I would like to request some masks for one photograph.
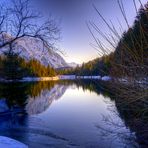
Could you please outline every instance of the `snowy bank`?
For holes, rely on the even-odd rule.
[[[110,81],[111,79],[111,77],[109,76],[102,76],[104,77],[98,76],[78,76],[75,78],[80,79],[93,79],[105,81]]]
[[[96,79],[101,80],[101,76],[78,76],[75,78],[80,79]]]
[[[22,82],[31,82],[36,81],[34,82],[39,81],[55,81],[59,80],[59,77],[57,76],[53,77],[26,77],[19,81]]]
[[[100,76],[84,76],[68,75],[59,75],[61,76],[49,77],[25,77],[21,80],[8,80],[0,79],[0,82],[10,83],[13,82],[31,82],[46,81],[51,81],[66,80],[71,80],[84,79],[93,80],[93,79],[105,81],[110,81],[111,79],[111,77],[107,76],[102,77]]]
[[[75,80],[76,79],[76,75],[62,75],[58,76],[59,78],[59,80]]]
[[[114,79],[114,82],[126,85],[131,85],[140,87],[146,89],[148,89],[148,78],[144,78],[134,79],[125,77],[123,78],[118,78]]]
[[[0,148],[28,148],[28,146],[20,142],[10,138],[6,137],[0,136]]]
[[[59,75],[61,76],[51,77],[44,77],[36,78],[30,77],[22,78],[24,79],[20,81],[50,81],[65,80],[69,80],[84,79],[95,79],[105,81],[110,81],[111,79],[111,77],[107,76],[102,77],[100,76],[83,76],[69,75]]]
[[[103,81],[110,81],[111,79],[111,77],[107,76],[105,76],[100,79]]]

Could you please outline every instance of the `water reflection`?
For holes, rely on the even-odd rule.
[[[54,87],[49,90],[50,89],[45,89],[41,91],[39,95],[34,97],[28,96],[27,103],[26,108],[25,106],[26,112],[30,115],[39,114],[45,111],[46,110],[47,110],[54,100],[58,100],[65,92],[67,88],[66,86],[62,85],[55,85]]]
[[[96,82],[94,81],[90,81],[92,82],[85,80],[87,81],[69,81],[51,82],[47,82],[27,83],[1,83],[0,86],[0,97],[1,101],[0,103],[1,105],[5,103],[6,105],[5,104],[6,108],[8,106],[9,107],[9,111],[16,111],[16,108],[23,109],[21,110],[25,109],[26,113],[31,114],[29,115],[38,114],[43,112],[47,109],[48,109],[52,102],[61,98],[61,97],[65,92],[69,86],[76,86],[78,89],[81,88],[84,90],[82,91],[89,90],[90,92],[94,92],[98,94],[98,95],[103,94],[104,97],[109,97],[110,95],[111,94],[106,91],[105,91],[103,86],[96,84]]]
[[[131,112],[127,112],[127,110],[123,110],[115,96],[106,89],[105,85],[95,81],[90,81],[86,80],[84,81],[71,81],[49,82],[27,83],[22,83],[0,84],[0,131],[1,135],[9,136],[29,145],[31,147],[92,147],[102,147],[106,148],[111,147],[135,147],[144,146],[139,141],[139,137],[142,135],[137,131],[132,123]],[[135,140],[139,142],[139,145],[135,142]]]
[[[4,104],[9,107],[9,111],[7,112],[15,112],[17,107],[18,108],[21,110],[25,110],[30,114],[40,113],[46,110],[52,102],[54,99],[54,94],[55,96],[56,94],[55,98],[59,98],[57,94],[60,92],[55,89],[54,90],[55,85],[56,84],[51,82],[49,83],[40,82],[38,83],[6,83],[0,84],[0,93],[1,103],[4,107]],[[38,108],[38,112],[36,107],[41,107],[39,108]],[[39,101],[42,100],[42,102]],[[44,108],[43,106],[44,104]],[[34,106],[34,110],[33,108]],[[49,97],[51,98],[48,98]],[[37,105],[39,106],[36,106]]]

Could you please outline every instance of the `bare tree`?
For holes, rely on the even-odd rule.
[[[10,7],[0,7],[0,50],[5,47],[7,46],[8,47],[9,45],[9,53],[12,53],[14,49],[13,48],[13,43],[14,43],[18,40],[25,37],[29,37],[38,39],[42,41],[44,46],[48,47],[53,50],[55,41],[59,39],[59,30],[55,20],[50,17],[45,17],[35,10],[31,5],[29,0],[12,0],[11,3],[12,3]],[[8,38],[6,37],[10,35],[10,37]]]

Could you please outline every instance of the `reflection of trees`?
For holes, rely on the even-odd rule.
[[[112,115],[102,116],[101,120],[101,126],[99,122],[96,126],[96,127],[99,131],[99,133],[102,138],[102,140],[110,139],[112,140],[111,143],[117,142],[117,143],[122,146],[117,146],[120,147],[131,147],[129,148],[139,147],[137,142],[137,138],[134,131],[132,131],[130,127],[126,125],[125,124],[125,120],[121,120],[119,114],[114,112],[113,113]]]
[[[13,107],[15,112],[16,108],[14,107],[18,107],[21,109],[27,109],[27,113],[32,114],[36,114],[41,113],[47,109],[54,100],[58,99],[63,95],[67,88],[63,85],[59,85],[52,81],[53,82],[46,82],[28,83],[9,83],[0,84],[0,97],[1,99],[5,99],[7,104],[12,110]]]
[[[49,90],[54,87],[55,83],[56,82],[50,81],[52,82],[42,82],[34,83],[30,84],[30,86],[28,90],[27,91],[28,95],[32,97],[35,97],[40,95],[41,91],[46,89]]]
[[[119,137],[125,141],[122,142],[128,145],[130,144],[132,146],[137,147],[136,143],[137,141],[141,148],[142,147],[147,147],[148,145],[148,97],[147,99],[148,94],[146,93],[148,93],[147,89],[141,88],[133,88],[132,91],[128,92],[128,95],[126,90],[123,91],[123,88],[128,89],[126,85],[125,87],[123,83],[122,86],[119,86],[113,87],[114,85],[103,82],[104,83],[100,82],[99,83],[94,80],[91,81],[87,80],[80,81],[82,80],[79,81],[72,81],[62,82],[60,83],[71,84],[75,84],[78,88],[81,87],[85,90],[89,90],[98,94],[99,95],[101,94],[106,97],[109,97],[110,99],[115,101],[115,105],[117,109],[118,113],[112,112],[115,116],[115,118],[119,118],[120,117],[123,121],[124,123],[115,122],[111,117],[104,118],[103,116],[102,120],[105,122],[103,123],[110,125],[109,127],[104,129],[105,128],[99,127],[97,124],[97,127],[103,131],[104,131],[103,134],[110,134],[116,138]],[[126,131],[124,129],[123,131],[125,125],[130,129]],[[111,127],[115,127],[113,129],[109,128]],[[133,133],[135,133],[135,137],[134,135]],[[106,135],[103,136],[106,137]]]
[[[99,95],[101,94],[105,97],[109,97],[113,94],[105,87],[104,82],[103,84],[100,80],[100,82],[97,80],[98,81],[94,80],[89,80],[85,79],[87,80],[69,80],[65,81],[64,79],[64,81],[60,81],[59,83],[65,85],[74,85],[78,88],[82,88],[85,92],[85,90],[89,90],[90,92],[94,92]]]
[[[108,89],[108,83],[104,82],[100,82],[93,80],[92,81],[88,80],[86,80],[80,81],[82,80],[73,82],[75,81],[72,81],[67,83],[75,84],[78,88],[82,86],[83,90],[89,90],[98,94],[98,95],[102,94],[103,96],[108,98],[109,97],[110,99],[115,101],[115,105],[117,108],[117,112],[115,112],[114,108],[112,108],[111,104],[108,104],[108,106],[110,110],[114,116],[114,118],[113,118],[110,116],[104,117],[106,116],[102,116],[103,127],[102,127],[98,125],[96,126],[100,131],[98,132],[102,135],[100,136],[105,138],[105,140],[110,137],[116,141],[118,139],[120,139],[121,145],[125,144],[124,145],[133,147],[137,147],[136,141],[137,137],[136,138],[133,132],[135,132],[129,125],[126,118],[122,118],[124,122],[120,121],[114,120],[115,118],[118,119],[126,114],[128,115],[130,116],[132,114],[134,117],[134,113],[128,112],[130,107],[125,107],[126,110],[124,110],[120,113],[123,107],[121,102],[119,103],[118,104],[119,99],[122,100],[122,98],[117,97],[113,94],[111,90]],[[127,105],[126,101],[124,101],[125,105]],[[125,126],[126,125],[129,129],[126,129]],[[131,122],[133,121],[131,117]],[[106,103],[109,103],[106,101],[105,99]],[[63,83],[65,83],[64,81]],[[130,131],[131,130],[133,131]]]
[[[99,95],[101,94],[106,97],[110,97],[111,95],[105,88],[101,82],[100,81],[100,85],[98,85],[98,82],[90,80],[63,80],[65,81],[51,82],[42,82],[36,83],[31,84],[31,85],[28,90],[28,96],[26,108],[28,114],[39,114],[45,111],[53,102],[55,100],[59,99],[63,95],[66,90],[68,86],[75,86],[78,88],[82,88],[85,92],[85,90],[89,90],[90,92],[94,92],[98,94]]]
[[[129,135],[131,131],[135,133],[136,137],[136,139],[141,147],[147,146],[148,144],[148,114],[147,109],[148,107],[146,94],[143,98],[136,100],[134,99],[137,98],[136,91],[137,90],[133,90],[129,95],[123,97],[122,92],[118,91],[121,87],[120,86],[118,90],[111,90],[111,88],[109,92],[105,83],[98,82],[94,80],[90,81],[91,80],[79,80],[75,81],[69,81],[49,82],[27,83],[20,83],[0,84],[0,98],[5,98],[9,106],[13,106],[15,105],[23,107],[23,109],[27,102],[28,103],[27,107],[27,111],[29,114],[33,114],[40,113],[46,110],[54,100],[59,99],[64,93],[68,86],[74,85],[78,88],[83,88],[83,90],[89,90],[89,91],[97,93],[98,95],[102,94],[103,96],[108,97],[115,101],[115,103],[118,113],[116,113],[116,116],[120,116],[124,122],[123,124],[116,123],[113,119],[108,118],[104,119],[105,124],[108,123],[113,127],[113,131],[111,128],[107,129],[103,129],[109,132],[109,134],[113,134],[113,135],[118,137],[121,136],[121,138],[127,140],[127,142],[135,143],[134,142],[135,138],[133,135]],[[131,130],[126,132],[121,130],[123,129],[125,125]],[[136,95],[132,95],[133,91]],[[115,95],[111,92],[116,92]],[[142,89],[142,94],[144,94]],[[102,127],[96,126],[100,128]]]
[[[2,83],[4,84],[0,84],[0,99],[6,99],[6,101],[9,107],[16,106],[24,106],[25,104],[25,100],[27,99],[27,95],[26,90],[27,90],[29,85],[24,83],[8,83],[10,84],[6,83]]]
[[[38,110],[39,108],[42,109],[42,105],[45,107],[47,104],[48,108],[50,104],[55,99],[56,99],[60,98],[59,91],[60,91],[61,96],[64,92],[65,88],[61,86],[55,85],[51,82],[41,82],[37,83],[18,83],[0,84],[0,99],[5,99],[7,104],[9,104],[10,109],[11,108],[9,112],[0,114],[0,131],[1,135],[15,139],[27,144],[32,147],[37,147],[41,145],[41,148],[44,144],[44,140],[42,145],[39,141],[34,143],[32,138],[30,142],[30,137],[32,137],[32,135],[37,135],[37,140],[45,137],[46,136],[54,139],[66,141],[66,139],[55,134],[49,131],[49,129],[46,129],[44,124],[41,119],[36,118],[32,118],[32,117],[28,119],[28,116],[23,109],[21,112],[15,112],[16,108],[13,106],[18,106],[17,109],[20,108],[24,109],[28,100],[31,96],[31,98],[35,105],[38,100],[38,98],[40,102],[39,106],[32,111],[45,111],[43,110]],[[32,122],[36,122],[33,125],[34,127],[32,128]],[[46,103],[46,99],[50,99],[47,101]],[[58,90],[60,89],[58,88],[64,88],[62,89]],[[47,109],[47,108],[43,108],[43,109]]]
[[[141,87],[135,88],[137,87],[130,88],[130,92],[129,90],[127,94],[128,87],[126,84],[118,85],[118,84],[114,87],[115,84],[111,84],[111,86],[109,86],[110,91],[114,92],[114,95],[110,95],[111,99],[115,101],[115,103],[118,113],[116,113],[116,118],[117,116],[120,117],[124,122],[125,123],[121,125],[118,125],[118,123],[116,123],[109,117],[108,116],[107,120],[102,119],[106,122],[104,123],[108,123],[114,127],[115,127],[116,130],[110,130],[109,128],[109,133],[111,134],[115,134],[118,138],[120,134],[121,135],[125,137],[124,139],[129,143],[129,142],[134,144],[135,141],[138,142],[139,146],[142,147],[147,147],[148,145],[148,99],[147,101],[148,92],[146,88]],[[124,124],[131,130],[131,132],[135,133],[135,136],[137,137],[130,136],[134,138],[128,138],[128,136],[126,135],[130,133],[120,132],[116,129],[122,129],[124,126]]]
[[[6,99],[7,103],[10,107],[14,106],[25,107],[27,102],[29,102],[33,105],[32,103],[34,102],[34,103],[40,100],[40,102],[43,106],[46,101],[46,107],[44,106],[46,109],[49,105],[51,100],[54,100],[61,97],[61,96],[69,85],[74,85],[78,88],[82,87],[84,91],[87,90],[92,91],[90,92],[95,92],[99,95],[102,94],[107,97],[111,95],[106,91],[104,89],[104,87],[103,87],[94,81],[85,80],[83,81],[79,80],[76,81],[71,81],[47,82],[28,83],[6,83],[0,84],[0,98]],[[43,102],[43,97],[44,99],[45,102]],[[67,87],[63,87],[63,86],[67,86]],[[30,99],[31,101],[27,100]],[[56,86],[57,84],[58,86],[58,87]]]
[[[148,98],[146,97],[144,98],[140,98],[142,99],[133,102],[129,102],[129,100],[123,99],[125,100],[120,100],[123,98],[116,99],[116,105],[121,118],[123,119],[127,127],[129,127],[134,133],[135,131],[136,137],[138,139],[136,139],[138,143],[139,143],[141,147],[148,146],[148,111],[148,104],[146,103]],[[135,101],[137,97],[135,95]]]
[[[6,99],[8,105],[11,107],[11,106],[15,106],[24,107],[26,103],[26,101],[28,97],[28,96],[35,97],[40,95],[41,91],[45,89],[50,90],[53,86],[54,88],[54,82],[47,83],[45,82],[40,82],[36,83],[1,83],[0,86],[0,99]]]

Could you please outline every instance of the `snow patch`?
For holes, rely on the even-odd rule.
[[[74,75],[60,75],[59,78],[61,80],[72,80],[76,79],[76,76]]]
[[[111,77],[107,76],[105,76],[100,79],[103,81],[110,81],[111,79]]]
[[[10,138],[6,137],[0,136],[0,148],[28,148],[28,146],[20,142]]]
[[[24,82],[31,82],[44,81],[54,81],[59,80],[59,77],[57,76],[53,77],[26,77],[19,81]]]

